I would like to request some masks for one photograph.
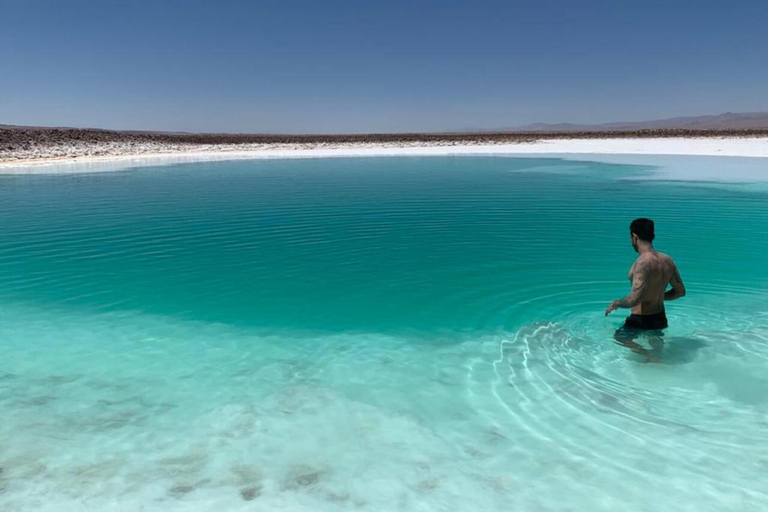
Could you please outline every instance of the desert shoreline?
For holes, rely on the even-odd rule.
[[[768,158],[768,136],[746,137],[576,138],[522,140],[514,142],[503,141],[496,142],[464,140],[353,142],[334,143],[330,142],[239,144],[197,144],[193,145],[165,143],[161,146],[136,149],[133,145],[111,145],[101,153],[64,156],[51,155],[43,151],[31,158],[0,159],[0,174],[20,174],[86,172],[120,170],[133,167],[221,160],[399,156],[500,155],[541,155],[545,154],[582,155],[588,154],[607,155],[672,155]]]

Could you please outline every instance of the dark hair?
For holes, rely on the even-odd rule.
[[[639,239],[648,242],[653,242],[655,236],[654,227],[654,223],[652,220],[645,218],[639,218],[632,221],[630,225],[630,233],[637,235]]]

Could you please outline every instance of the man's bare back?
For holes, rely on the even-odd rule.
[[[632,291],[637,293],[639,303],[633,306],[631,312],[638,315],[650,315],[663,312],[667,286],[671,284],[674,290],[682,288],[682,281],[676,266],[672,258],[665,254],[654,250],[650,250],[639,256],[632,266],[629,272],[629,279],[632,284]]]
[[[631,242],[633,247],[639,256],[630,269],[629,276],[631,287],[630,293],[626,297],[612,302],[605,312],[606,316],[616,309],[621,308],[631,308],[633,315],[640,317],[664,314],[664,302],[674,300],[685,296],[685,288],[676,265],[670,256],[657,251],[653,248],[652,243],[654,236],[654,223],[648,219],[635,219],[630,228]],[[669,284],[672,288],[667,290]]]

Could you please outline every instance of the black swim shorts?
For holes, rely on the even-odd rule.
[[[622,327],[627,329],[648,330],[660,330],[668,327],[668,321],[665,312],[649,315],[643,315],[631,314],[626,320]]]

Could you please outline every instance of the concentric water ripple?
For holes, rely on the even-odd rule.
[[[396,510],[764,510],[768,504],[768,278],[764,268],[768,234],[768,196],[759,190],[653,184],[639,181],[649,168],[551,159],[438,157],[199,163],[96,175],[0,177],[0,498],[0,509],[17,510]],[[662,340],[640,337],[644,355],[614,343],[613,334],[623,315],[602,316],[607,303],[627,293],[626,273],[634,258],[627,231],[629,221],[640,214],[657,220],[657,247],[676,257],[690,296],[669,305],[670,326]]]

